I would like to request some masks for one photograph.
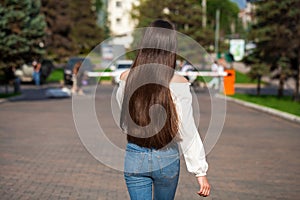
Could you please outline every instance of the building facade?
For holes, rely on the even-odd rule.
[[[251,24],[252,23],[253,23],[255,19],[254,17],[255,5],[249,1],[248,0],[245,8],[240,10],[239,17],[241,18],[243,25],[244,29],[248,29],[248,28]]]
[[[134,4],[138,4],[140,0],[109,0],[108,3],[107,9],[108,13],[108,20],[111,33],[112,36],[121,36],[133,30],[136,24],[134,20],[132,20],[130,12],[131,12],[133,3]]]

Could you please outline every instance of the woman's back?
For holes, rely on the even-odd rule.
[[[146,29],[133,64],[130,69],[122,74],[120,78],[121,80],[117,93],[117,100],[121,108],[120,127],[127,136],[128,144],[127,142],[124,169],[124,175],[126,183],[131,199],[152,199],[152,184],[154,187],[154,199],[174,199],[179,176],[180,160],[178,144],[180,145],[185,158],[188,170],[198,176],[198,181],[203,181],[204,184],[208,184],[205,177],[207,169],[207,165],[203,146],[193,118],[192,103],[192,97],[188,81],[183,77],[175,74],[177,43],[177,35],[174,26],[169,22],[162,20],[156,20]],[[206,186],[206,193],[200,190],[199,194],[208,195]]]

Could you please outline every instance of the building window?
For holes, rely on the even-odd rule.
[[[122,7],[122,2],[120,1],[116,1],[116,7],[120,7],[118,8]]]
[[[121,18],[116,18],[116,23],[119,24],[121,23]]]

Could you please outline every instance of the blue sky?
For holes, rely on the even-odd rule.
[[[240,9],[241,8],[245,8],[246,4],[246,0],[230,0],[233,2],[237,3]]]

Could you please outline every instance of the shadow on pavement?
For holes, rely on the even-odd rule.
[[[50,89],[59,89],[60,87],[61,86],[57,83],[52,83],[50,84],[45,84],[40,86],[30,85],[22,85],[21,88],[21,94],[22,95],[11,98],[8,99],[9,102],[26,101],[43,101],[56,100],[67,99],[71,97],[59,97],[55,98],[53,97],[49,97],[46,95],[46,91]]]

